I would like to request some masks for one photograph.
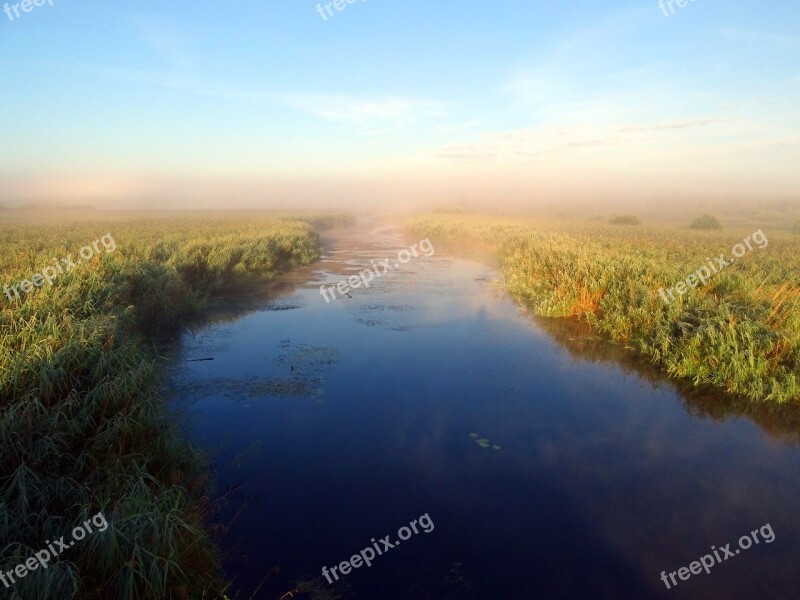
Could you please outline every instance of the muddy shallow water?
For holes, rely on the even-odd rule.
[[[384,257],[396,262],[397,252],[409,246],[396,229],[368,221],[331,237],[322,261],[279,278],[269,289],[236,302],[211,322],[184,335],[168,391],[184,413],[194,441],[213,454],[221,493],[227,492],[219,520],[231,527],[224,540],[227,572],[244,598],[278,599],[299,581],[315,580],[319,598],[378,600],[504,598],[799,598],[800,525],[796,516],[800,489],[800,416],[796,408],[765,408],[713,396],[684,393],[622,350],[571,322],[536,320],[522,313],[491,281],[498,275],[488,266],[443,255],[417,258],[328,304],[318,292]],[[660,577],[702,557],[769,523],[775,535],[773,543],[760,543],[667,590]],[[329,585],[321,574],[388,535],[396,542],[398,530],[426,513],[434,525]]]

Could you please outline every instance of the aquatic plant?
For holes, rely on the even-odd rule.
[[[480,435],[476,433],[470,433],[469,435],[472,440],[479,446],[483,448],[487,448],[491,447],[495,450],[499,450],[502,448],[497,445],[492,445],[488,439],[484,438],[480,438]]]

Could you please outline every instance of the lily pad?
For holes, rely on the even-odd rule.
[[[478,433],[470,433],[469,436],[474,439],[478,439],[480,437]]]
[[[501,446],[497,445],[493,445],[492,448],[495,450],[501,450]]]

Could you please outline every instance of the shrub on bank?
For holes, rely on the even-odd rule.
[[[633,226],[637,226],[643,224],[640,218],[634,215],[620,215],[612,218],[609,222],[614,225]]]
[[[691,223],[690,227],[691,229],[706,230],[722,229],[722,223],[714,216],[706,214],[698,217]]]

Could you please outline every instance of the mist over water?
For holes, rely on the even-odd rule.
[[[267,597],[279,597],[301,580],[320,579],[322,566],[332,567],[426,512],[437,525],[430,534],[417,535],[344,578],[344,598],[393,600],[427,598],[747,597],[768,591],[781,598],[797,584],[787,565],[798,552],[799,528],[793,514],[800,483],[785,474],[799,472],[798,408],[763,409],[711,394],[682,392],[620,346],[607,343],[578,323],[525,316],[492,282],[497,273],[489,266],[444,255],[416,258],[342,298],[326,304],[318,287],[334,284],[414,242],[382,222],[362,221],[359,227],[332,235],[321,262],[280,277],[267,289],[237,301],[210,323],[183,336],[168,391],[189,417],[193,439],[213,453],[221,493],[228,493],[218,520],[231,526],[222,544],[228,550],[225,569],[247,597],[257,588]],[[667,592],[659,577],[770,522],[776,537]],[[333,589],[322,579],[320,590]]]

